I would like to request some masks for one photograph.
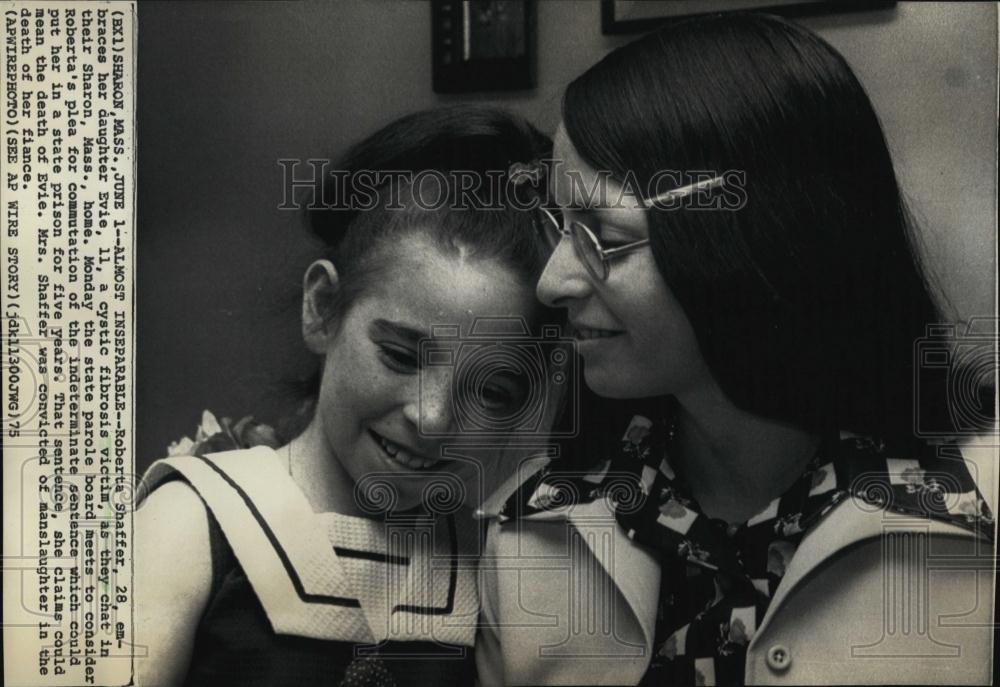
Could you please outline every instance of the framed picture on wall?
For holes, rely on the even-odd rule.
[[[668,22],[695,16],[723,12],[756,11],[787,16],[800,16],[814,14],[881,9],[895,5],[895,1],[849,0],[602,0],[601,26],[603,34],[621,34],[647,31]]]
[[[438,93],[457,93],[492,90],[522,90],[535,87],[536,7],[534,0],[432,0],[432,60],[433,90]]]

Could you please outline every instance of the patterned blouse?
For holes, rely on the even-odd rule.
[[[902,457],[881,441],[845,434],[825,440],[804,472],[788,490],[743,524],[732,526],[704,514],[668,461],[672,420],[654,421],[635,415],[623,436],[620,453],[583,478],[562,474],[552,465],[530,478],[507,500],[499,520],[545,518],[545,512],[603,498],[613,506],[617,521],[631,539],[659,553],[662,574],[652,659],[641,685],[697,684],[743,685],[747,648],[804,534],[838,504],[852,495],[872,507],[949,522],[992,539],[993,519],[955,446],[929,447],[924,455]]]

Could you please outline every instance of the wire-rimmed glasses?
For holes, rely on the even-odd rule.
[[[595,280],[602,281],[607,280],[610,261],[638,250],[651,243],[648,238],[609,247],[605,247],[595,233],[585,223],[575,220],[565,224],[562,211],[558,208],[543,208],[541,210],[540,230],[548,246],[554,251],[564,236],[569,237],[572,241],[575,253]],[[723,177],[717,176],[712,178],[674,189],[642,201],[646,208],[655,207],[657,203],[666,203],[681,199],[695,193],[723,186]]]

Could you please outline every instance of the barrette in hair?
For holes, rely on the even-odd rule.
[[[515,186],[519,186],[524,183],[530,181],[533,185],[537,185],[540,181],[542,176],[542,168],[537,159],[527,163],[517,162],[512,163],[508,170],[508,178]]]
[[[643,205],[647,208],[655,208],[657,203],[666,203],[684,198],[698,192],[714,189],[724,185],[724,180],[722,176],[717,176],[712,178],[704,180],[666,191],[651,198],[643,200]]]

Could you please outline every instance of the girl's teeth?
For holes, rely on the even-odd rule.
[[[425,469],[437,463],[434,459],[420,457],[409,454],[406,450],[396,445],[383,437],[380,437],[382,446],[388,455],[398,462],[408,467],[415,469]]]

